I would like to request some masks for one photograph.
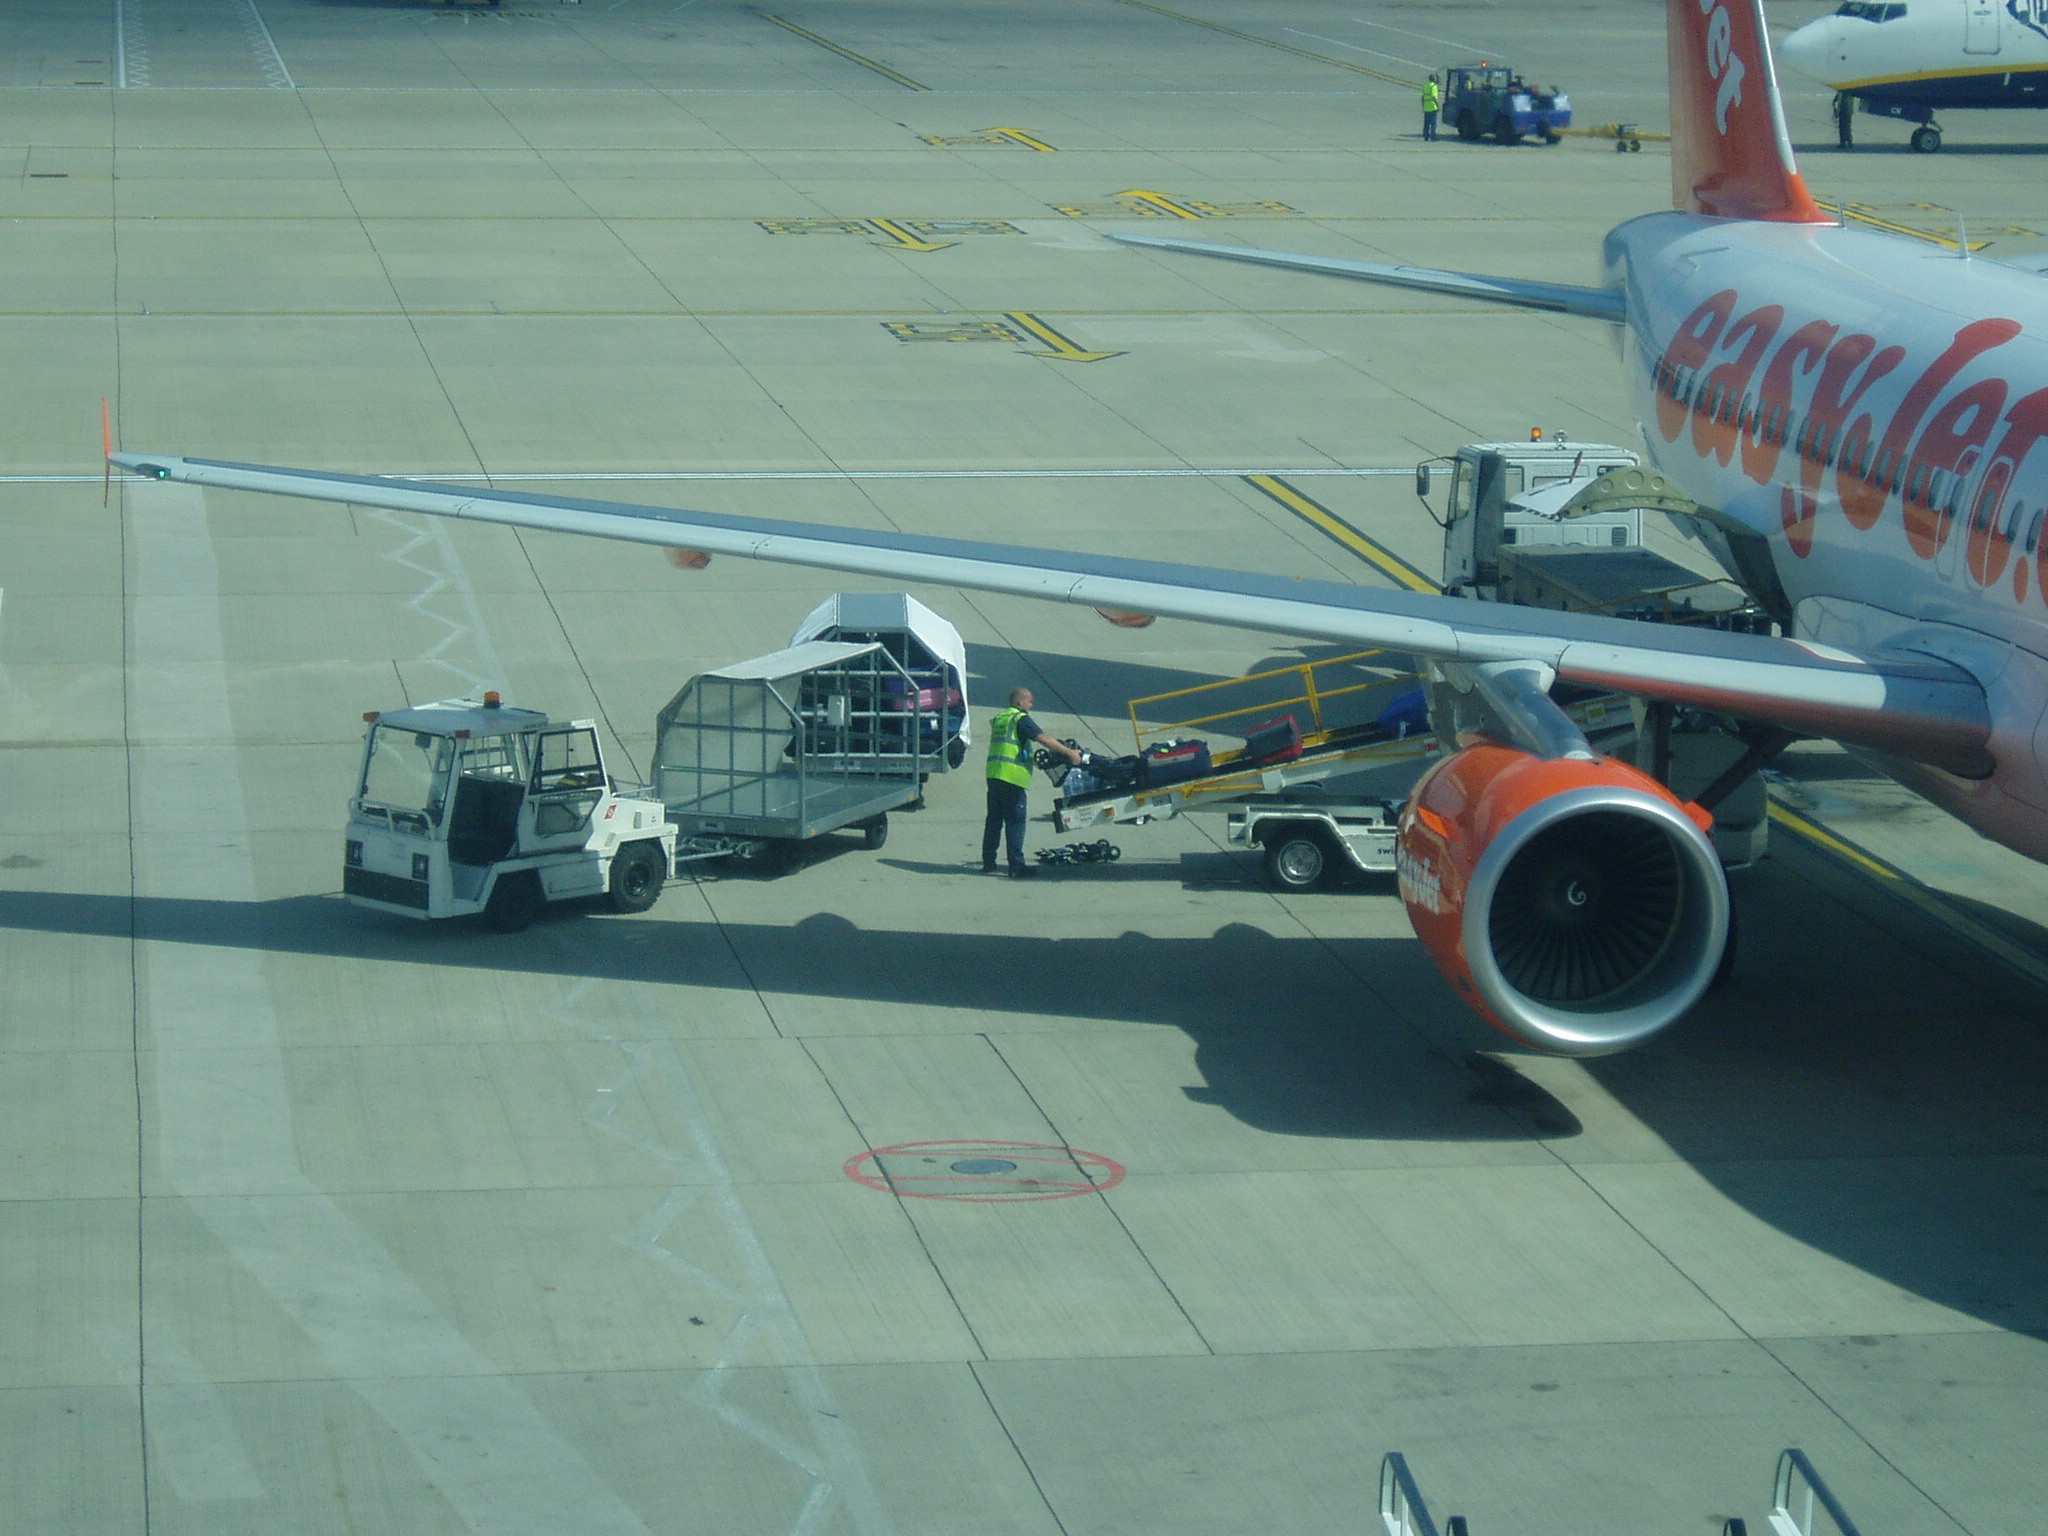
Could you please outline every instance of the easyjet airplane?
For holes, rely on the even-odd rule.
[[[1414,789],[1400,821],[1400,890],[1417,934],[1460,995],[1513,1037],[1542,1050],[1591,1055],[1634,1044],[1683,1015],[1713,979],[1728,936],[1728,888],[1704,829],[1711,816],[1628,765],[1596,755],[1548,692],[1558,678],[1701,707],[1753,721],[1759,756],[1793,732],[1830,737],[1875,753],[1901,778],[1995,840],[2048,860],[2048,544],[2041,535],[2048,498],[2048,290],[2032,275],[1835,223],[1816,208],[1793,165],[1757,0],[1668,0],[1675,209],[1626,222],[1606,238],[1604,284],[1580,287],[1130,237],[1132,244],[1245,259],[1578,315],[1619,328],[1625,377],[1655,463],[1693,498],[1735,568],[1786,621],[1786,637],[1743,635],[1122,558],[127,452],[110,459],[141,476],[570,532],[1182,619],[1417,654],[1434,668],[1433,727],[1450,750]]]
[[[1779,45],[1779,54],[1792,69],[1858,101],[1866,113],[1918,123],[1910,141],[1915,151],[1937,152],[1943,139],[1933,111],[1950,108],[2048,108],[2048,0],[1845,0],[1836,12],[1797,29]]]

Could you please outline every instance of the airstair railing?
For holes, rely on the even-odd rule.
[[[1468,1536],[1466,1519],[1462,1516],[1450,1516],[1443,1531],[1439,1532],[1403,1455],[1398,1452],[1387,1452],[1383,1458],[1380,1480],[1380,1512],[1385,1536]]]
[[[1858,1529],[1801,1449],[1789,1448],[1782,1453],[1777,1466],[1769,1522],[1774,1536],[1860,1536]]]

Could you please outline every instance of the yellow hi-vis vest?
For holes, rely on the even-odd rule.
[[[1421,88],[1421,105],[1423,111],[1437,111],[1440,105],[1439,85],[1433,80],[1425,82]]]
[[[1017,724],[1024,716],[1024,711],[1011,707],[997,714],[990,723],[990,737],[986,771],[986,777],[1029,788],[1031,780],[1030,767],[1025,755],[1025,748],[1018,738]]]

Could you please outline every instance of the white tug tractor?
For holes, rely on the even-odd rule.
[[[642,912],[654,905],[674,864],[676,832],[660,801],[620,791],[605,771],[594,720],[552,721],[543,713],[503,706],[495,692],[473,700],[451,700],[363,717],[370,727],[346,833],[343,891],[353,904],[423,920],[480,914],[488,926],[507,933],[527,928],[550,902],[605,894],[618,912]]]

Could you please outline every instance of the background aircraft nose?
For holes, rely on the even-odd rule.
[[[1776,45],[1775,52],[1778,61],[1810,79],[1828,84],[1827,71],[1838,50],[1833,47],[1836,24],[1831,16],[1808,23],[1791,33]]]

